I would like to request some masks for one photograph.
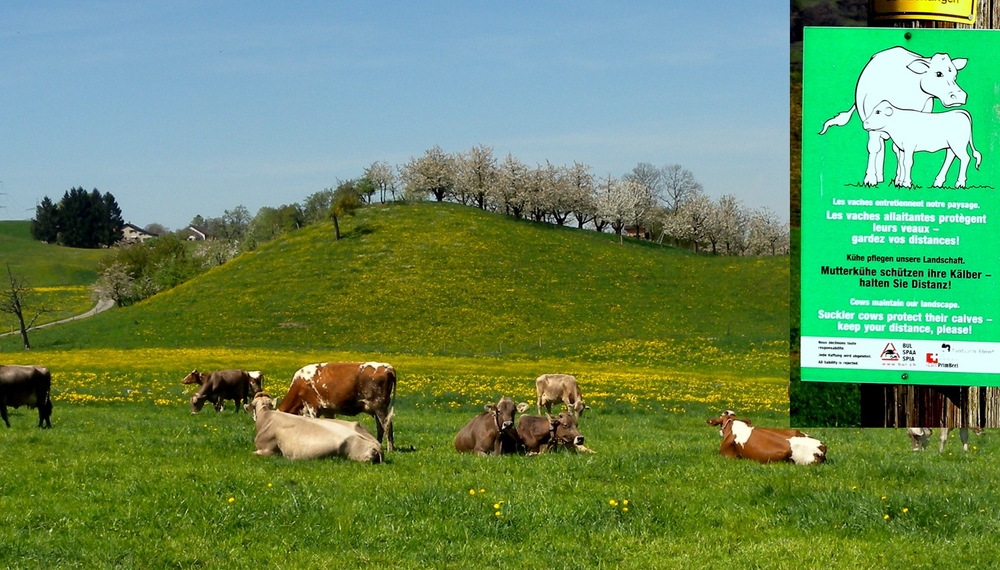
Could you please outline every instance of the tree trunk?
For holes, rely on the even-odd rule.
[[[341,239],[341,235],[339,227],[338,218],[335,214],[334,216],[333,214],[332,219],[335,229],[335,236],[337,242]]]

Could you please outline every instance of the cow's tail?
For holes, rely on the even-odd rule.
[[[853,105],[850,109],[839,114],[825,122],[822,131],[818,134],[823,135],[830,126],[844,126],[849,122],[857,107]]]
[[[972,119],[968,112],[963,111],[968,118],[970,126],[969,131],[969,145],[972,150],[974,158],[976,159],[976,169],[979,170],[981,163],[982,159],[982,155],[975,147],[973,143],[972,128]]]
[[[394,401],[396,389],[397,377],[394,368],[390,367],[392,380],[390,388],[390,400],[388,410],[384,420],[380,420],[383,430],[387,431],[392,419],[394,416]]]

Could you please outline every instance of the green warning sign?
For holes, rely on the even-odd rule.
[[[989,30],[837,28],[809,28],[805,31],[803,74],[801,273],[801,363],[803,380],[922,384],[1000,385],[1000,189],[1000,77],[995,72],[1000,46],[1000,32]]]

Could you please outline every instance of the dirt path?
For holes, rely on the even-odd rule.
[[[34,330],[87,318],[109,309],[115,306],[115,301],[108,299],[102,299],[91,309],[84,313],[75,316],[60,320],[46,323],[28,328],[29,332]],[[20,330],[4,333],[0,333],[0,337],[20,334]]]

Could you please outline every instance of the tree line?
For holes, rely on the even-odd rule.
[[[103,194],[96,188],[89,192],[80,187],[74,187],[65,193],[58,203],[54,203],[47,195],[36,208],[36,213],[31,225],[31,233],[34,239],[51,243],[56,243],[69,247],[86,248],[111,247],[121,240],[124,223],[122,212],[111,192]]]

